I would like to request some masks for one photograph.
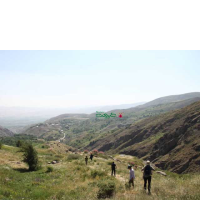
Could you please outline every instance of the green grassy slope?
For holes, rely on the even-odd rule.
[[[165,171],[168,175],[166,177],[154,172],[152,180],[152,192],[149,196],[143,189],[143,182],[141,169],[143,161],[131,156],[119,156],[121,155],[112,156],[119,161],[115,161],[117,165],[117,177],[111,177],[110,172],[110,164],[113,160],[105,156],[103,157],[95,157],[93,161],[90,161],[86,167],[84,160],[85,154],[80,153],[76,154],[64,151],[65,147],[62,143],[60,147],[54,143],[43,144],[50,147],[45,149],[41,148],[41,143],[35,146],[39,154],[39,158],[42,165],[42,169],[35,172],[30,172],[26,171],[27,167],[22,161],[22,154],[18,152],[18,148],[8,146],[4,146],[0,153],[0,199],[5,200],[21,200],[25,199],[38,200],[75,200],[73,199],[81,200],[86,199],[91,200],[95,200],[99,191],[99,184],[115,183],[116,189],[111,199],[119,200],[136,199],[141,200],[146,198],[155,200],[174,199],[192,199],[196,200],[199,199],[200,193],[199,189],[200,185],[200,174],[192,175],[179,175]],[[130,161],[137,164],[137,169],[135,169],[136,176],[134,189],[127,189],[127,184],[129,176],[129,172],[127,169],[127,165]],[[46,163],[56,159],[60,162],[54,165]],[[46,170],[49,165],[53,168],[52,172],[47,173]]]

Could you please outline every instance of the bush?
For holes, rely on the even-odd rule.
[[[47,173],[52,172],[53,172],[53,167],[49,166],[48,166],[46,171]]]
[[[22,147],[22,152],[24,152],[23,157],[23,161],[28,164],[29,168],[29,171],[35,171],[39,169],[40,168],[38,159],[37,152],[31,144],[27,144],[23,146]]]
[[[85,155],[86,154],[90,152],[88,150],[84,150]]]
[[[98,155],[98,151],[99,150],[95,149],[92,151],[93,155]]]
[[[0,141],[0,149],[2,149],[2,143]]]
[[[21,140],[18,140],[16,143],[16,147],[22,147],[23,144]]]
[[[92,170],[91,173],[91,177],[94,178],[97,176],[101,177],[106,175],[106,172],[104,171],[96,170]]]
[[[103,198],[109,198],[113,196],[116,189],[116,186],[114,181],[110,180],[103,180],[105,181],[101,181],[98,185],[99,190],[97,194],[97,197],[98,199]]]

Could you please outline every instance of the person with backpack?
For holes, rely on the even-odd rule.
[[[93,156],[93,154],[90,154],[90,158],[92,162]]]
[[[130,171],[129,186],[130,187],[131,187],[131,183],[134,189],[134,184],[135,174],[134,170],[131,165],[128,165],[128,168]]]
[[[85,158],[85,162],[87,166],[88,159],[87,155]]]
[[[152,170],[156,171],[155,170],[150,164],[150,162],[151,161],[147,160],[147,163],[145,167],[143,168],[142,169],[143,172],[144,186],[145,191],[146,189],[147,181],[148,183],[148,192],[150,193],[151,186],[151,182]]]
[[[116,173],[116,164],[113,162],[111,166],[111,170],[112,170],[111,174],[113,177],[113,173],[115,177]]]

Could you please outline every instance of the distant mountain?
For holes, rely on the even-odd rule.
[[[200,98],[200,92],[192,92],[194,93],[189,93],[177,95],[173,95],[159,98],[149,102],[143,105],[143,106],[147,107],[145,106],[150,106],[155,105],[164,104],[168,103],[181,101],[194,98],[198,98],[196,97]]]
[[[137,156],[138,158],[149,159],[162,169],[170,169],[174,172],[180,173],[195,172],[200,172],[200,100],[188,106],[178,110],[169,112],[161,115],[148,118],[133,124],[128,127],[124,127],[113,130],[112,134],[97,139],[90,142],[90,143],[86,148],[90,150],[95,149],[102,151],[108,151],[114,153],[119,153]]]
[[[144,104],[143,103],[143,102],[139,103],[129,104],[115,105],[103,106],[89,107],[85,107],[59,108],[36,108],[16,107],[0,107],[0,125],[10,129],[11,130],[16,133],[22,132],[23,128],[32,124],[40,123],[53,117],[55,117],[64,113],[73,113],[71,114],[78,113],[83,113],[90,114],[97,111],[103,111],[105,112],[114,109],[124,109],[133,107]]]
[[[13,132],[7,129],[2,127],[1,125],[0,128],[0,137],[14,136],[12,135],[14,135]]]
[[[104,106],[94,107],[87,110],[85,109],[86,112],[83,111],[85,110],[81,110],[83,114],[84,113],[88,113],[88,111],[90,111],[89,114],[90,114],[97,111],[107,112],[112,110],[119,109],[126,109],[135,107],[141,105],[145,104],[145,102],[138,102],[140,103],[128,104],[114,105]]]

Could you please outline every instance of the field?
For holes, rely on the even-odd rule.
[[[143,182],[141,168],[143,165],[143,161],[131,156],[121,155],[112,155],[117,166],[117,176],[112,178],[110,164],[114,161],[110,156],[102,154],[94,157],[93,161],[88,160],[88,165],[86,166],[84,158],[86,154],[82,152],[77,153],[70,151],[69,147],[63,144],[59,144],[55,142],[47,142],[49,143],[37,144],[33,143],[38,153],[42,168],[40,170],[33,172],[29,172],[27,167],[22,161],[22,154],[17,147],[3,145],[3,147],[0,151],[0,200],[33,200],[37,199],[42,200],[63,200],[84,199],[91,200],[99,198],[104,194],[108,194],[111,191],[110,199],[122,200],[143,199],[147,198],[160,200],[165,199],[179,199],[183,200],[193,199],[195,200],[200,199],[200,174],[188,174],[180,175],[166,171],[167,176],[163,176],[155,172],[154,172],[152,180],[152,188],[151,195],[148,195],[143,188]],[[127,183],[128,183],[129,173],[127,166],[129,162],[134,162],[136,167],[135,168],[136,177],[135,182],[135,188],[128,188]],[[57,161],[57,164],[47,164],[53,161]]]

